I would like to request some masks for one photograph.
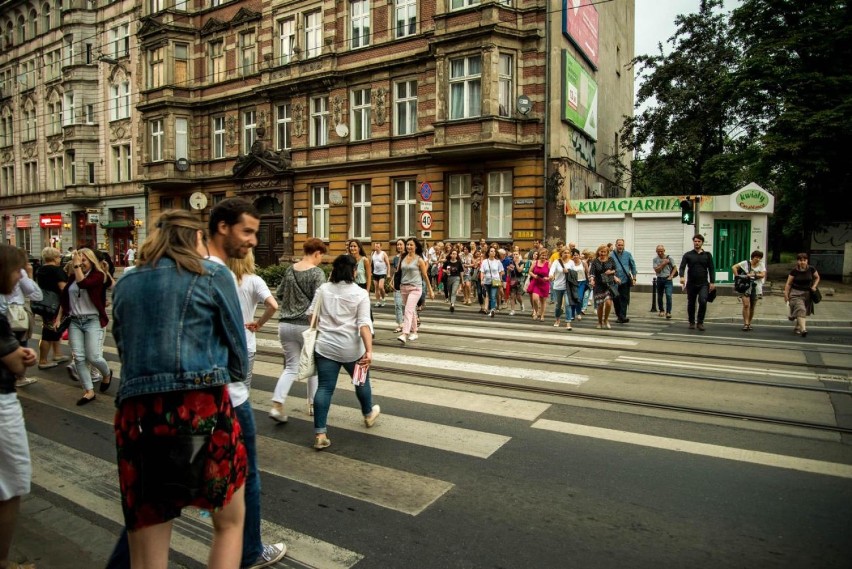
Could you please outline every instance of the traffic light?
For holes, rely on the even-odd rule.
[[[691,196],[680,202],[681,212],[681,220],[683,224],[694,225],[694,203]]]

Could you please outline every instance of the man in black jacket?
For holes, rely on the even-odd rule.
[[[690,329],[696,328],[696,299],[698,302],[697,325],[698,331],[704,331],[704,320],[706,311],[708,292],[715,290],[715,271],[712,254],[703,250],[704,237],[700,234],[696,234],[693,238],[694,249],[684,254],[679,269],[681,286],[686,282],[686,290],[688,297],[687,309]]]

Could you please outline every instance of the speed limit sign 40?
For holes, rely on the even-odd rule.
[[[420,215],[420,227],[424,230],[428,230],[432,228],[433,222],[432,212],[427,211],[423,211]]]

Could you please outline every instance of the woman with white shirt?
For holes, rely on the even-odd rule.
[[[382,244],[379,240],[373,243],[374,250],[371,256],[372,279],[375,289],[375,307],[384,307],[385,291],[385,280],[387,276],[390,262],[387,254],[382,249]]]
[[[572,302],[570,307],[572,320],[582,320],[582,312],[585,305],[585,294],[588,282],[587,280],[588,266],[578,249],[571,249],[572,260],[568,262],[568,268],[575,271],[578,283],[577,298],[577,302]]]
[[[566,330],[572,330],[570,315],[568,313],[570,310],[570,300],[566,300],[566,295],[570,296],[570,291],[568,285],[567,274],[569,270],[570,256],[570,251],[566,248],[560,253],[560,257],[551,264],[549,276],[551,283],[551,292],[554,299],[555,309],[555,318],[554,327],[559,327],[561,324],[561,315],[566,312]]]
[[[335,259],[329,282],[320,286],[308,311],[312,315],[316,309],[318,316],[317,325],[318,333],[315,348],[315,360],[318,377],[318,387],[314,402],[314,422],[315,440],[312,448],[319,450],[329,447],[331,443],[327,435],[327,417],[341,366],[354,378],[356,396],[360,403],[366,427],[372,427],[380,413],[380,405],[373,405],[369,374],[369,367],[372,361],[372,338],[373,330],[370,314],[370,304],[369,293],[353,282],[357,265],[353,257],[349,255],[341,255]]]
[[[30,337],[32,336],[34,324],[34,316],[26,307],[26,299],[39,301],[43,299],[42,291],[38,285],[32,278],[32,266],[28,261],[25,269],[20,269],[20,279],[15,285],[11,294],[0,296],[0,313],[5,315],[12,325],[15,315],[26,314],[27,318],[24,324],[25,329],[18,329],[14,324],[12,330],[21,347],[26,348]],[[38,379],[26,377],[26,370],[17,377],[16,387],[22,387],[34,383]],[[10,305],[14,305],[14,309],[9,309]],[[15,313],[10,315],[10,310]]]
[[[492,318],[494,318],[497,305],[498,290],[503,286],[503,276],[505,272],[501,261],[496,257],[497,251],[495,247],[491,247],[488,251],[488,257],[482,261],[480,268],[480,276],[483,287],[487,292],[489,303],[488,315]]]

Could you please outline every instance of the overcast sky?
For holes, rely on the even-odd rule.
[[[635,0],[635,55],[651,54],[657,52],[657,44],[661,42],[667,51],[670,47],[665,41],[675,33],[674,19],[677,15],[696,12],[699,10],[700,0]],[[741,3],[737,0],[724,0],[724,9],[731,10]]]

